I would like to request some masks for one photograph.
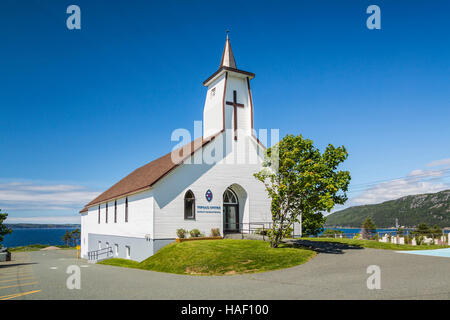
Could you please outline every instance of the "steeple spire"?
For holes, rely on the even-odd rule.
[[[241,70],[237,68],[234,56],[232,50],[229,37],[228,35],[229,31],[227,30],[226,42],[224,47],[220,65],[217,71],[213,73],[210,77],[203,82],[203,86],[208,86],[217,79],[225,74],[225,76],[233,74],[235,76],[243,78],[248,77],[250,81],[256,75],[250,72]]]
[[[232,50],[228,34],[229,32],[227,29],[226,32],[227,34],[226,41],[222,56],[220,68],[223,67],[223,66],[232,68],[237,69],[235,59]]]

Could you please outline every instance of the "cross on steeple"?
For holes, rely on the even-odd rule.
[[[238,103],[237,100],[237,92],[235,89],[233,92],[233,100],[232,102],[228,101],[226,101],[226,104],[229,105],[233,106],[234,112],[234,139],[237,140],[237,107],[244,107],[244,104]]]

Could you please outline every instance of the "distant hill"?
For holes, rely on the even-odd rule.
[[[379,204],[356,206],[347,208],[328,215],[325,226],[360,227],[363,221],[367,217],[371,217],[377,227],[386,228],[395,226],[395,218],[399,218],[399,225],[403,226],[412,227],[424,222],[430,225],[437,225],[441,227],[450,227],[450,190],[446,190],[440,192],[428,194],[422,194],[407,196],[394,200],[384,202]]]
[[[78,224],[37,224],[25,223],[11,224],[5,223],[6,226],[13,229],[20,229],[39,228],[44,228],[48,229],[53,228],[66,228],[70,229],[74,228],[78,228],[82,227]]]

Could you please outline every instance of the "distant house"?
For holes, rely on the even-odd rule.
[[[228,36],[226,42],[219,69],[202,83],[207,89],[203,118],[203,137],[193,141],[137,169],[87,204],[81,211],[81,252],[83,257],[101,248],[111,248],[114,256],[140,261],[152,255],[162,247],[174,241],[176,237],[176,230],[182,228],[189,230],[197,228],[208,237],[212,228],[219,228],[222,235],[228,233],[246,231],[250,224],[266,223],[266,228],[271,220],[270,202],[263,184],[252,175],[261,170],[265,148],[253,134],[253,107],[250,84],[254,74],[237,68]],[[204,161],[213,157],[215,161]]]

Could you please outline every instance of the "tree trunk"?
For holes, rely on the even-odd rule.
[[[279,245],[282,239],[282,234],[277,234],[273,232],[272,234],[271,245],[272,248],[278,248]]]

